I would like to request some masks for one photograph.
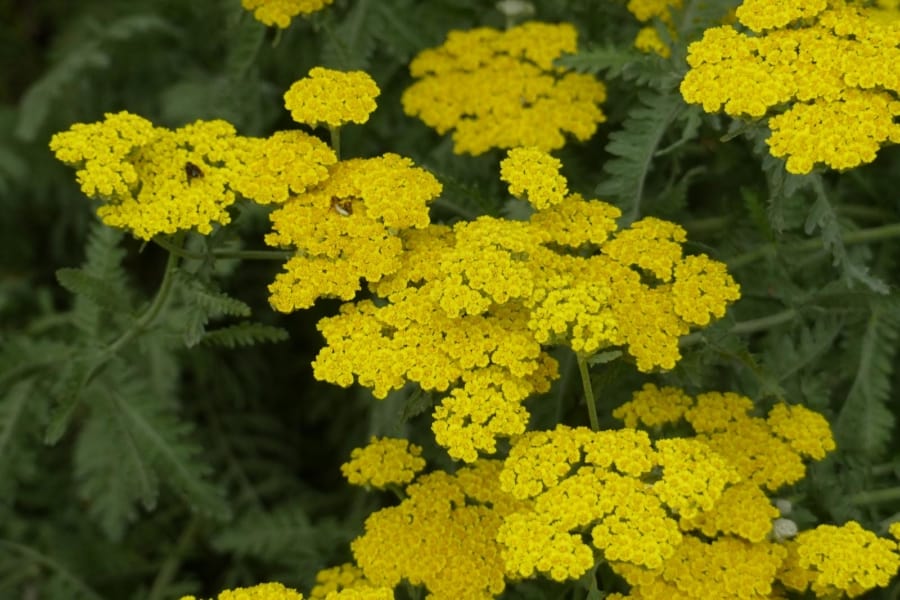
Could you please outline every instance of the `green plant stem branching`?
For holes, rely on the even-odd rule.
[[[156,236],[153,241],[171,254],[183,259],[203,261],[211,257],[226,260],[262,260],[285,261],[297,254],[293,251],[279,250],[216,250],[206,253],[194,252],[186,250],[179,245],[174,245],[168,240],[161,236]]]
[[[161,600],[166,597],[165,592],[178,572],[181,563],[192,545],[194,536],[198,528],[198,520],[193,517],[183,531],[172,551],[168,553],[165,561],[159,571],[145,600]]]
[[[787,309],[777,313],[763,317],[735,323],[728,332],[735,335],[744,335],[768,330],[795,319],[800,313],[795,309]],[[679,347],[685,347],[698,343],[703,339],[705,334],[701,331],[697,331],[681,338],[679,342]]]
[[[596,405],[596,400],[593,390],[586,357],[579,354],[577,356],[577,363],[581,377],[585,400],[587,405],[591,429],[598,432],[600,428]]]
[[[776,256],[779,246],[787,250],[798,251],[814,251],[822,248],[822,241],[818,239],[810,239],[799,242],[782,245],[774,243],[763,244],[751,251],[726,260],[729,270],[736,269],[752,263],[762,258]],[[848,232],[843,235],[843,241],[845,245],[875,242],[900,237],[900,223],[895,223],[884,226]]]

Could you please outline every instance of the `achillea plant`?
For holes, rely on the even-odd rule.
[[[0,313],[0,598],[165,600],[388,600],[484,598],[785,598],[894,597],[900,589],[900,493],[895,482],[896,360],[900,342],[897,258],[900,216],[895,199],[898,25],[896,0],[862,4],[831,0],[764,2],[637,0],[624,3],[409,1],[246,0],[202,5],[145,0],[139,13],[115,18],[88,2],[50,55],[62,57],[17,106],[0,112],[0,200],[8,217],[0,245]],[[92,199],[98,216],[83,252],[65,246],[91,216],[80,197]],[[54,253],[57,286],[49,272],[26,274],[37,247]],[[55,222],[36,245],[23,214]],[[41,162],[49,151],[71,172]]]

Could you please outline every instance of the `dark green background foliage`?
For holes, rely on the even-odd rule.
[[[229,230],[187,241],[199,258],[181,262],[167,303],[152,304],[167,266],[165,251],[96,224],[93,204],[80,193],[71,169],[55,161],[47,147],[51,133],[125,109],[168,127],[202,119],[229,119],[243,135],[262,135],[293,126],[282,104],[282,92],[316,65],[369,71],[383,91],[369,124],[345,128],[344,157],[400,152],[432,171],[445,185],[432,217],[446,223],[483,214],[514,214],[498,178],[499,150],[477,158],[453,156],[450,142],[400,111],[399,95],[411,83],[407,63],[418,51],[441,43],[449,30],[506,24],[492,4],[473,0],[344,0],[280,33],[260,25],[233,0],[119,0],[18,2],[0,1],[0,446],[0,598],[159,600],[275,579],[307,591],[317,570],[349,559],[348,541],[360,533],[364,517],[392,498],[351,488],[340,478],[339,465],[371,435],[405,436],[424,446],[431,465],[454,468],[431,440],[428,415],[435,398],[409,388],[376,403],[366,390],[339,388],[314,382],[309,365],[322,343],[314,323],[338,308],[334,301],[286,317],[270,310],[265,291],[280,265],[268,261],[206,261],[209,248],[262,249],[268,221],[264,209],[238,205]],[[675,16],[679,37],[672,60],[638,55],[630,47],[638,25],[620,2],[542,0],[535,3],[540,20],[575,22],[583,51],[561,62],[608,81],[607,123],[586,144],[571,144],[559,153],[572,189],[620,205],[626,222],[651,214],[681,222],[689,232],[689,249],[728,262],[744,294],[724,320],[683,340],[683,360],[673,372],[642,375],[626,359],[594,365],[595,387],[605,409],[604,425],[616,426],[608,412],[647,381],[682,386],[690,392],[733,389],[754,399],[762,412],[782,399],[805,404],[829,416],[841,449],[783,495],[795,501],[802,526],[856,519],[879,533],[899,510],[895,428],[900,302],[897,297],[900,151],[887,147],[875,163],[846,173],[822,172],[802,178],[786,175],[781,161],[766,157],[764,127],[708,115],[682,103],[676,87],[685,70],[685,43],[716,22],[734,2],[690,2]],[[587,421],[572,355],[559,352],[562,376],[549,395],[528,401],[535,429]],[[530,583],[510,586],[509,598],[582,597],[596,587],[583,581],[566,586]]]

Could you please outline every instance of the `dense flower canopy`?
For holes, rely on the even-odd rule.
[[[900,19],[884,20],[877,11],[854,3],[813,0],[782,3],[748,0],[737,10],[737,18],[754,33],[743,33],[730,25],[706,30],[702,40],[688,46],[688,62],[691,67],[680,87],[685,101],[702,105],[706,112],[724,111],[731,116],[756,119],[767,117],[772,133],[767,142],[773,156],[787,158],[787,171],[798,174],[808,173],[819,163],[838,169],[847,169],[873,161],[881,145],[900,142],[900,69]]]
[[[560,148],[566,143],[565,134],[570,134],[580,141],[589,139],[605,116],[598,105],[606,99],[605,86],[590,75],[570,72],[553,66],[554,59],[577,50],[577,35],[573,25],[530,22],[504,31],[487,28],[451,32],[442,46],[421,52],[411,63],[410,72],[419,80],[406,90],[402,98],[405,113],[420,119],[441,134],[453,130],[454,149],[455,153],[479,155],[492,148],[513,148],[519,146],[534,146],[546,151]]]

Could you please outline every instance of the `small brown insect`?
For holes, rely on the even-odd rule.
[[[184,167],[188,183],[191,183],[192,180],[196,178],[200,178],[204,176],[203,171],[195,164],[191,162],[186,162]]]
[[[341,216],[352,216],[352,199],[346,199],[332,198],[331,204],[331,208]]]

